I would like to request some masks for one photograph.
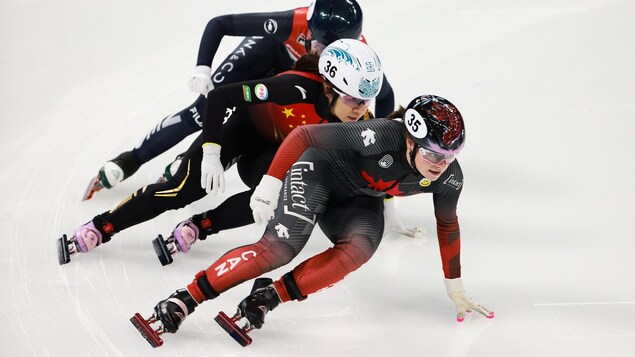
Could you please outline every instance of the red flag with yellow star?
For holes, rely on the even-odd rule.
[[[303,103],[299,103],[287,105],[279,105],[275,103],[270,102],[249,106],[249,110],[254,126],[261,136],[269,140],[273,143],[281,143],[288,134],[295,128],[302,125],[320,123],[325,121],[317,115],[313,104]]]

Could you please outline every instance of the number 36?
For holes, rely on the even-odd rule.
[[[324,69],[325,72],[328,73],[331,78],[335,77],[337,71],[337,67],[332,65],[333,64],[329,61],[328,60]]]

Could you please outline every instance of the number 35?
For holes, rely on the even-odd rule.
[[[407,121],[408,126],[410,126],[413,132],[417,132],[421,123],[421,121],[413,114],[415,113],[411,113],[410,116]]]

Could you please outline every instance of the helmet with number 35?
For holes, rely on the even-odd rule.
[[[457,155],[462,149],[465,142],[465,128],[462,116],[458,109],[449,101],[443,97],[432,95],[422,95],[412,100],[408,105],[405,112],[403,120],[409,133],[417,144],[425,149],[438,153],[446,155]]]
[[[356,98],[365,99],[372,99],[377,96],[381,88],[383,81],[383,71],[381,63],[376,53],[367,45],[359,40],[349,39],[342,39],[332,43],[324,49],[319,58],[319,73],[339,91],[345,94]]]

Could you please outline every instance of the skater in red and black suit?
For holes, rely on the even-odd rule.
[[[189,84],[191,90],[200,94],[194,103],[157,123],[136,148],[122,153],[102,167],[94,180],[93,189],[111,188],[132,175],[145,163],[163,153],[202,128],[204,108],[208,101],[207,94],[211,89],[229,84],[268,77],[289,70],[297,59],[311,51],[319,53],[323,48],[338,39],[350,38],[365,41],[362,32],[363,17],[362,10],[356,0],[317,0],[309,7],[302,7],[286,11],[223,15],[211,19],[205,29],[200,42],[196,68]],[[394,110],[394,93],[385,77],[381,90],[377,95],[374,114],[383,118]],[[247,36],[229,56],[212,72],[211,66],[223,36]],[[170,179],[181,160],[180,156],[166,168],[164,178]],[[89,189],[85,199],[91,197],[93,191]],[[243,161],[238,168],[248,163]]]
[[[253,176],[253,180],[260,180],[279,145],[292,130],[302,125],[346,121],[355,121],[367,114],[367,109],[382,86],[383,72],[379,59],[373,50],[361,41],[348,39],[335,41],[324,50],[319,58],[315,55],[306,55],[297,62],[295,71],[286,72],[271,78],[228,85],[216,88],[209,93],[202,132],[185,154],[181,165],[172,179],[166,182],[152,184],[139,189],[113,209],[96,216],[92,220],[76,229],[69,241],[64,237],[60,239],[60,264],[70,262],[70,255],[80,252],[89,252],[97,246],[110,240],[112,235],[134,225],[149,220],[168,210],[181,208],[203,197],[208,193],[215,194],[224,190],[224,172],[244,156],[257,155],[264,170]],[[232,216],[236,222],[254,222],[249,207],[250,190],[232,197]]]
[[[198,305],[240,284],[291,262],[304,247],[317,223],[333,243],[333,247],[306,260],[274,282],[262,286],[263,280],[258,281],[260,288],[256,289],[238,305],[238,314],[232,319],[221,314],[217,319],[241,343],[248,344],[250,339],[233,324],[244,317],[252,328],[261,328],[266,314],[284,302],[305,299],[312,294],[329,287],[360,267],[371,258],[381,242],[384,225],[383,212],[385,195],[406,196],[424,193],[432,194],[438,239],[447,293],[457,307],[457,320],[462,321],[467,311],[476,311],[491,319],[493,312],[471,300],[463,289],[460,260],[460,231],[456,210],[463,183],[463,174],[456,156],[464,147],[465,131],[462,116],[453,104],[439,96],[425,95],[413,99],[406,109],[394,115],[404,120],[378,120],[306,126],[292,132],[279,149],[269,169],[250,200],[256,222],[268,223],[259,242],[230,250],[205,270],[197,273],[192,283],[157,304],[155,314],[167,332],[175,332],[183,320]]]

